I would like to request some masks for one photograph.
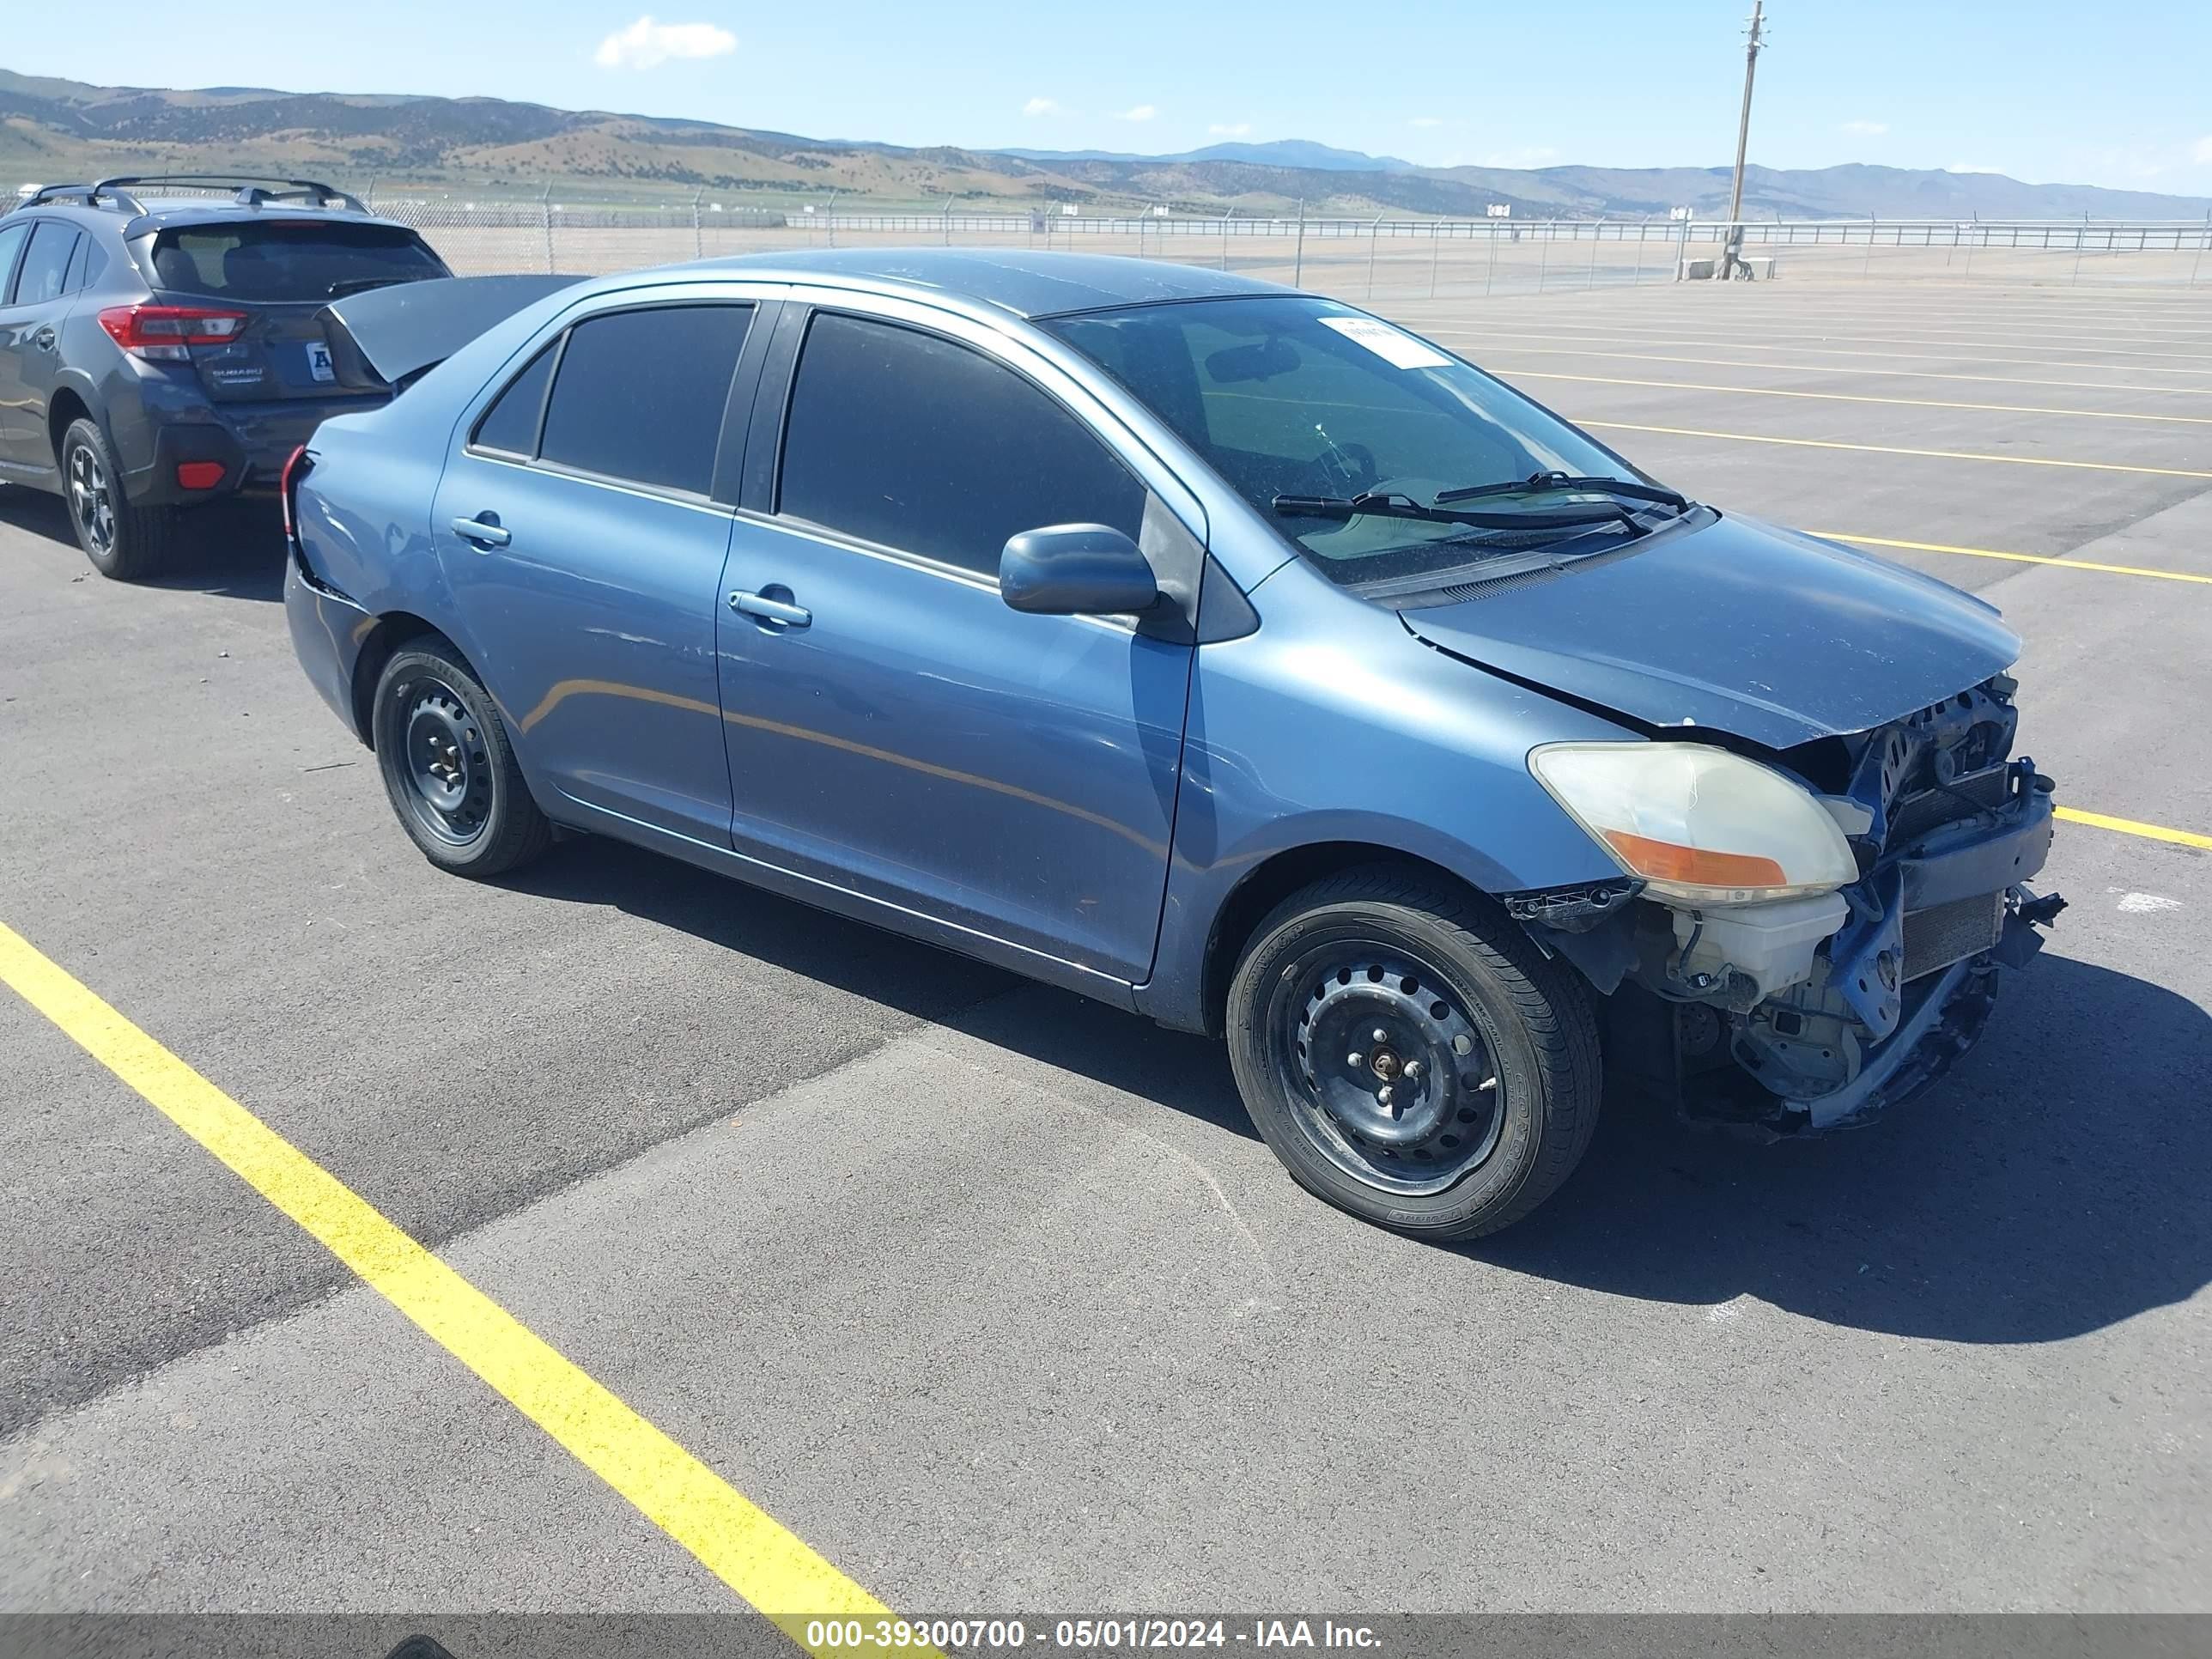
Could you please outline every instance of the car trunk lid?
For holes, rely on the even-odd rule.
[[[521,274],[473,277],[448,277],[371,290],[338,299],[323,308],[320,320],[335,353],[335,371],[342,383],[400,388],[509,316],[583,279],[575,276]]]

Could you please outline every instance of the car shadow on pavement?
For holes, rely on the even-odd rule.
[[[513,890],[570,902],[607,906],[657,924],[674,927],[733,952],[922,1018],[941,1021],[975,1004],[1024,982],[1014,975],[887,932],[830,915],[639,848],[592,836],[563,840],[548,856],[498,881]]]
[[[2143,980],[2045,951],[2028,970],[2010,976],[1984,1042],[1929,1091],[1866,1128],[1818,1139],[1765,1146],[1692,1133],[1656,1112],[1610,1109],[1581,1169],[1546,1206],[1512,1231],[1464,1248],[1468,1255],[1522,1273],[1632,1297],[1714,1306],[1743,1295],[1815,1320],[1905,1336],[1973,1343],[2029,1343],[2064,1340],[2191,1297],[2212,1277],[2212,1017],[2187,999]]]
[[[964,1032],[1042,1063],[1080,1074],[1256,1140],[1220,1043],[1191,1034],[1170,1031],[1094,1000],[1043,986],[995,967],[694,869],[683,862],[611,841],[581,837],[562,844],[547,858],[503,880],[515,890],[565,901],[609,905],[649,921],[681,929],[734,952]]]
[[[190,530],[167,571],[137,586],[266,602],[282,599],[284,553],[279,513],[273,502],[252,500],[215,503],[191,510]],[[25,488],[0,489],[0,522],[59,545],[74,562],[70,574],[98,579],[79,549],[62,498]]]
[[[2051,950],[2007,984],[1984,1042],[1930,1091],[1865,1129],[1812,1140],[1761,1146],[1686,1128],[1656,1108],[1609,1101],[1588,1156],[1564,1188],[1529,1218],[1495,1237],[1445,1248],[1497,1267],[1638,1299],[1715,1306],[1743,1296],[1835,1324],[1954,1342],[2023,1343],[2063,1340],[2188,1297],[2212,1280],[2212,1017],[2183,997],[2138,978],[2063,957]],[[617,843],[585,838],[510,879],[517,889],[571,902],[606,904],[1247,1136],[1254,1135],[1221,1046],[909,940]]]

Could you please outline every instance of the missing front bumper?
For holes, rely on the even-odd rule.
[[[1737,1065],[1680,1074],[1677,1109],[1692,1123],[1748,1133],[1761,1139],[1820,1133],[1861,1126],[1920,1095],[1943,1077],[1981,1039],[2006,970],[2024,966],[2042,946],[2038,926],[2049,921],[2064,902],[2055,895],[2039,898],[2020,886],[1997,896],[2002,911],[1997,937],[1989,947],[1901,985],[1896,1024],[1886,1037],[1864,1051],[1851,1081],[1827,1092],[1801,1098],[1763,1086],[1752,1070]],[[1697,1010],[1672,1010],[1677,1023]]]

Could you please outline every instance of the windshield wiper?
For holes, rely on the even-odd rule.
[[[1671,489],[1618,478],[1571,476],[1558,471],[1535,473],[1526,479],[1448,489],[1438,493],[1435,499],[1439,505],[1484,497],[1548,491],[1566,491],[1602,494],[1666,505],[1684,512],[1690,505],[1687,498]]]
[[[1270,502],[1273,511],[1281,515],[1346,520],[1360,516],[1382,516],[1459,525],[1484,529],[1515,531],[1577,528],[1618,521],[1638,530],[1627,509],[1616,506],[1593,512],[1554,514],[1499,513],[1455,510],[1438,506],[1426,506],[1399,492],[1364,492],[1351,497],[1278,495]]]

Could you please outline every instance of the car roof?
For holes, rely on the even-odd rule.
[[[872,291],[953,297],[990,307],[1026,319],[1144,303],[1292,292],[1277,284],[1207,269],[1161,261],[1075,252],[910,246],[757,254],[695,262],[674,269],[703,271],[725,270],[757,280],[812,281]]]

